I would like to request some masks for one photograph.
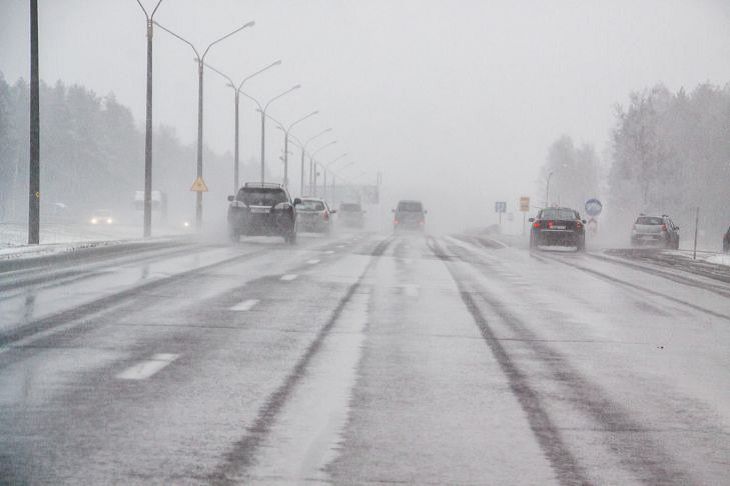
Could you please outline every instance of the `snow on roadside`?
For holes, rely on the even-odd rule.
[[[4,260],[36,257],[75,251],[79,249],[108,246],[137,241],[143,241],[141,227],[131,225],[97,226],[78,224],[60,225],[48,224],[41,226],[40,245],[27,245],[27,226],[13,223],[0,223],[0,260]],[[161,236],[177,236],[190,233],[183,230],[174,230],[166,229]]]
[[[730,254],[714,254],[706,258],[707,262],[720,265],[730,266]]]

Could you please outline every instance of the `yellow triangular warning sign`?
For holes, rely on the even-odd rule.
[[[190,189],[190,191],[199,192],[208,192],[208,189],[205,183],[202,178],[203,177],[197,177]]]

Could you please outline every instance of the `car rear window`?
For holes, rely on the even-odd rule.
[[[659,225],[664,224],[662,219],[658,217],[647,217],[643,216],[645,217],[638,217],[635,224],[644,225]]]
[[[340,205],[340,209],[343,211],[350,211],[354,212],[357,211],[361,211],[361,207],[359,204],[345,203]]]
[[[288,198],[283,190],[276,188],[241,188],[237,196],[237,200],[244,202],[245,205],[264,206],[272,206],[284,202],[288,202]]]
[[[576,212],[572,210],[568,209],[544,209],[541,214],[541,219],[556,220],[573,220],[578,219]]]
[[[302,203],[297,206],[297,210],[310,211],[321,211],[325,209],[324,204],[320,201],[307,200],[303,200]]]
[[[415,201],[401,201],[398,205],[398,211],[411,212],[422,212],[422,203]]]

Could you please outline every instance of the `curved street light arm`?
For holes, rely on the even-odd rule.
[[[141,8],[145,15],[148,21],[152,20],[157,10],[162,2],[162,0],[159,0],[153,10],[151,14],[149,14],[143,5],[140,0],[137,0],[137,2]]]
[[[240,91],[242,88],[245,82],[270,68],[281,64],[282,63],[281,59],[276,61],[259,70],[244,78],[239,84],[237,89]]]
[[[249,99],[253,101],[254,101],[259,108],[259,111],[263,111],[262,107],[259,101],[242,91],[238,90],[239,93]]]
[[[231,32],[214,41],[209,44],[203,53],[201,60],[202,61],[205,57],[212,46],[220,42],[237,33],[246,28],[251,27],[255,25],[255,21],[251,21]]]
[[[179,35],[167,28],[162,25],[156,21],[153,21],[154,24],[183,42],[189,45],[193,50],[198,60],[201,61],[202,59],[198,51],[193,44]]]
[[[333,130],[332,128],[327,128],[311,137],[303,144],[303,149],[306,150],[306,148],[309,144],[311,142],[322,135],[329,132]]]
[[[289,93],[301,87],[302,86],[298,84],[294,86],[276,96],[268,101],[264,106],[262,111],[265,113],[271,103]]]
[[[319,112],[320,111],[316,110],[291,123],[287,129],[286,130],[287,134],[291,131],[294,126],[303,121],[313,116],[318,114]]]
[[[204,62],[203,61],[203,65],[219,75],[227,80],[231,88],[235,89],[235,85],[232,79],[228,76],[222,72],[208,64]]]
[[[326,170],[327,169],[331,166],[339,161],[348,155],[348,153],[343,153],[332,160],[325,165]]]
[[[326,148],[337,143],[337,140],[334,140],[324,145],[319,147],[318,149],[314,151],[310,154],[310,158],[312,158],[313,159],[315,155],[316,154],[325,148]]]

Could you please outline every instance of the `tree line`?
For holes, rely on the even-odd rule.
[[[58,80],[53,86],[42,82],[40,87],[41,125],[41,210],[44,221],[52,221],[62,206],[65,219],[84,221],[91,210],[103,208],[131,212],[135,191],[144,189],[144,133],[136,124],[129,108],[118,103],[114,95],[99,96],[91,90],[77,84],[67,85]],[[29,85],[23,78],[10,85],[0,72],[0,221],[26,221],[28,205],[29,113]],[[153,141],[153,189],[166,191],[171,206],[184,208],[183,212],[193,214],[194,200],[188,189],[195,177],[195,147],[181,143],[172,127],[161,126],[155,130]],[[230,191],[231,154],[218,155],[205,148],[206,181],[212,190]],[[256,165],[251,161],[242,167],[244,178],[255,177]]]
[[[695,207],[700,207],[701,226],[708,240],[713,241],[730,226],[730,113],[730,86],[720,87],[705,82],[688,93],[682,88],[674,94],[662,85],[630,93],[627,106],[616,106],[614,125],[610,133],[607,170],[603,170],[590,144],[576,150],[570,137],[562,135],[550,148],[542,173],[543,180],[551,170],[557,183],[555,197],[561,194],[565,203],[581,209],[587,193],[602,197],[606,211],[606,219],[618,228],[626,228],[639,213],[658,215],[668,214],[684,228],[685,239],[689,237],[694,224]],[[588,190],[583,192],[574,186],[585,186]],[[557,202],[552,195],[551,202]]]

